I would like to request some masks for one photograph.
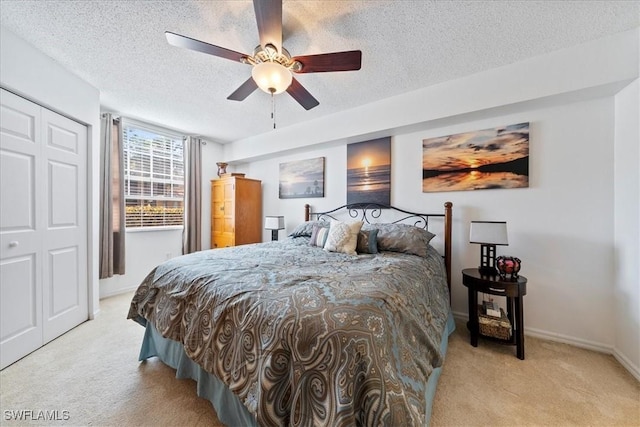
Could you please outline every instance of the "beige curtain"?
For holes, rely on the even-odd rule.
[[[113,118],[112,114],[104,113],[101,118],[100,153],[100,242],[99,261],[99,275],[100,279],[111,277],[115,274],[125,274],[125,217],[124,194],[124,173],[123,166],[122,133],[120,120]]]
[[[184,178],[185,182],[184,195],[184,217],[183,244],[182,253],[187,254],[201,250],[201,176],[201,146],[203,142],[200,138],[194,137],[186,137],[184,143]]]

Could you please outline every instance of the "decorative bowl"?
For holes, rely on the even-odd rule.
[[[519,258],[511,256],[498,256],[495,261],[496,262],[496,266],[502,279],[506,279],[509,278],[513,280],[517,279],[521,266],[521,261]]]

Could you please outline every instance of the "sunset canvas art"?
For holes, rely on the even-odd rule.
[[[423,140],[423,192],[434,192],[491,189],[520,188],[529,186],[529,122],[495,128],[431,138]]]
[[[317,198],[324,197],[324,169],[325,157],[316,158],[282,163],[279,166],[279,199],[300,198]]]
[[[347,204],[372,203],[390,205],[391,175],[391,137],[384,138],[347,145]]]

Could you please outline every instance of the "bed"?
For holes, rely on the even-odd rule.
[[[127,317],[146,327],[139,360],[156,357],[176,370],[176,377],[195,379],[199,395],[210,400],[222,422],[231,426],[248,425],[281,426],[428,425],[437,382],[447,349],[448,336],[454,329],[450,306],[451,237],[452,205],[447,202],[443,213],[423,214],[375,204],[347,205],[327,212],[314,212],[305,204],[305,220],[284,240],[203,251],[168,260],[153,269],[136,290]],[[442,249],[435,250],[430,223],[440,222]]]

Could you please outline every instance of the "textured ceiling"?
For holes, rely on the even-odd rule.
[[[640,1],[377,1],[373,0],[307,1],[283,0],[284,45],[293,56],[358,49],[363,51],[362,69],[358,71],[296,75],[298,80],[321,102],[317,107],[307,112],[286,93],[276,96],[276,121],[280,128],[444,81],[461,77],[640,26]],[[271,131],[271,97],[258,90],[242,102],[229,101],[225,98],[250,76],[250,66],[168,45],[163,31],[171,31],[244,53],[251,53],[259,41],[252,1],[1,1],[0,6],[0,23],[100,90],[103,109],[224,143]]]

